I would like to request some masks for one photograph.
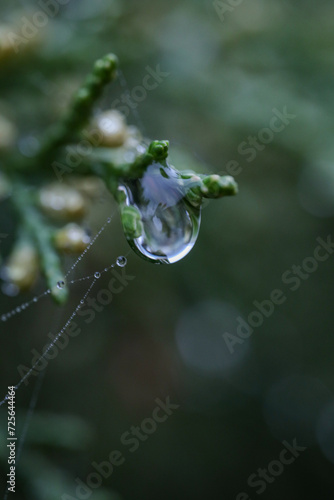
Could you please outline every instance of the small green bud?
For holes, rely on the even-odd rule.
[[[167,158],[168,156],[169,145],[169,141],[165,140],[161,141],[152,141],[148,149],[148,153],[151,154],[156,161],[161,161]]]
[[[121,218],[124,230],[125,235],[127,239],[132,239],[137,238],[141,236],[143,232],[143,226],[140,213],[135,207],[131,206],[124,206],[121,210]]]
[[[113,54],[107,54],[107,55],[95,62],[93,73],[101,80],[101,84],[111,80],[115,78],[118,64],[118,58]]]
[[[225,196],[236,195],[238,192],[238,186],[233,177],[229,176],[220,176],[215,174],[206,177],[203,179],[203,183],[201,188],[201,192],[204,197],[211,198],[219,198]]]

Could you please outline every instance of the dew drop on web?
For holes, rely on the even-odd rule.
[[[65,284],[65,282],[61,280],[57,282],[57,288],[61,289],[64,288]]]
[[[138,238],[128,239],[130,246],[144,258],[157,263],[174,263],[180,260],[190,252],[194,245],[198,236],[201,218],[201,209],[194,206],[186,199],[186,193],[190,182],[181,178],[179,173],[172,167],[167,164],[154,163],[147,168],[142,178],[124,183],[119,189],[125,193],[127,205],[136,208],[140,213],[143,226],[143,232]]]
[[[116,262],[117,266],[121,267],[125,267],[127,263],[127,261],[126,257],[122,256],[121,256],[117,258]]]

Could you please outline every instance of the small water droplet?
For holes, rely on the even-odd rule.
[[[21,307],[17,306],[19,307],[15,307],[17,308],[15,309],[17,313],[20,313],[21,311]]]
[[[133,181],[128,181],[118,188],[126,194],[126,204],[136,209],[140,216],[142,227],[135,221],[124,218],[123,225],[126,236],[131,247],[141,256],[156,263],[175,263],[187,255],[195,244],[199,231],[201,216],[200,208],[195,207],[187,200],[186,195],[193,183],[191,179],[181,179],[180,174],[172,167],[167,164],[153,163],[147,169],[142,177]],[[130,237],[135,223],[142,234],[138,237]],[[129,226],[125,225],[124,220],[128,222]]]
[[[111,222],[111,218],[110,217],[107,219],[107,223],[110,223]]]
[[[127,261],[126,257],[122,256],[121,256],[117,258],[116,263],[119,267],[125,267],[127,263]]]
[[[101,275],[100,272],[96,272],[95,271],[94,276],[96,279],[100,278]]]
[[[64,288],[65,284],[66,283],[62,280],[61,280],[57,282],[57,288],[61,289]]]
[[[84,300],[82,298],[80,301],[80,304],[84,304]]]
[[[4,314],[2,315],[1,316],[1,321],[6,321],[7,319],[6,315]]]
[[[36,303],[38,300],[37,296],[36,298],[35,296],[33,299],[33,303],[34,301]]]

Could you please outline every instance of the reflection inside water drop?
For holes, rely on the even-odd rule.
[[[128,240],[133,249],[142,256],[157,263],[174,263],[180,260],[188,254],[195,244],[199,231],[201,215],[200,208],[194,207],[185,197],[190,184],[195,181],[182,179],[179,173],[173,168],[167,164],[154,163],[147,168],[142,178],[126,182],[120,189],[126,194],[126,205],[135,207],[140,212],[143,229],[141,236]]]

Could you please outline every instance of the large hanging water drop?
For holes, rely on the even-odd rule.
[[[195,244],[199,231],[201,215],[200,208],[192,205],[186,197],[187,192],[192,185],[196,184],[196,180],[188,179],[182,179],[180,174],[173,168],[167,164],[153,163],[147,169],[141,178],[126,182],[119,189],[125,193],[126,198],[125,203],[127,207],[133,207],[140,218],[139,224],[141,233],[139,237],[131,237],[123,219],[123,225],[128,240],[133,249],[143,257],[158,263],[175,263],[187,255]]]

